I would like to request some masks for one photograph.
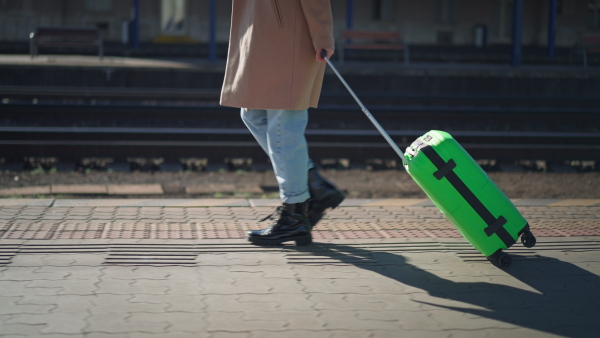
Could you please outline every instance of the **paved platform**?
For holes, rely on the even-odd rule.
[[[247,231],[267,226],[256,221],[274,212],[274,207],[280,204],[279,200],[260,199],[33,199],[0,199],[0,238],[24,240],[73,239],[243,239]],[[313,236],[317,239],[402,238],[461,238],[460,234],[428,199],[386,199],[382,200],[348,199],[340,207],[328,213],[314,230]],[[536,237],[600,236],[600,199],[582,200],[537,199],[533,200],[513,200],[514,204],[519,208],[534,230]]]
[[[315,243],[308,247],[285,246],[266,248],[249,245],[243,238],[244,231],[262,227],[256,220],[272,212],[277,200],[196,200],[122,199],[73,200],[0,199],[0,337],[427,337],[600,337],[600,200],[514,200],[530,223],[539,243],[532,249],[517,244],[508,250],[514,261],[510,268],[503,270],[495,267],[464,241],[428,200],[349,200],[326,216],[315,230]]]

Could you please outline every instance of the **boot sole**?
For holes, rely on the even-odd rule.
[[[302,236],[279,239],[268,240],[268,239],[253,237],[248,237],[249,242],[256,245],[261,246],[278,246],[284,243],[284,242],[295,241],[297,246],[309,246],[312,242],[312,234],[308,234]]]

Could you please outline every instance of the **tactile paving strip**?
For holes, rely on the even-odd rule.
[[[153,206],[91,207],[46,207],[34,206],[18,207],[0,207],[0,238],[29,240],[68,239],[219,239],[244,238],[247,231],[261,229],[270,225],[270,221],[258,222],[275,210],[272,206],[250,207],[160,207]],[[436,208],[408,206],[377,206],[369,207],[360,206],[338,208],[328,213],[313,231],[314,239],[407,238],[461,238],[460,234],[454,227]],[[600,212],[595,207],[548,207],[531,206],[520,208],[536,236],[541,237],[600,236]]]
[[[54,236],[55,239],[98,239],[102,238],[102,234],[105,227],[106,223],[100,222],[87,222],[67,221],[69,222],[64,222],[58,227]]]
[[[275,252],[283,253],[289,264],[330,265],[385,264],[378,253],[429,252],[446,252],[454,254],[468,262],[489,262],[466,241],[407,241],[397,242],[392,240],[383,242],[342,244],[326,242],[304,247],[289,245],[270,247],[261,247],[243,243],[201,243],[163,244],[153,243],[63,244],[41,244],[29,243],[0,245],[0,265],[9,265],[13,257],[20,254],[103,254],[103,264],[112,265],[202,265],[204,254],[211,253],[264,253]],[[543,260],[547,251],[574,252],[600,252],[600,239],[575,239],[573,240],[560,240],[539,242],[534,248],[525,248],[518,243],[506,251],[516,260]]]
[[[41,222],[37,221],[33,222],[29,222],[22,220],[18,220],[13,223],[5,233],[2,238],[9,239],[51,239],[55,233],[59,223],[55,222]]]
[[[1,246],[0,244],[0,266],[2,266],[10,264],[12,258],[16,255],[19,250],[19,245],[2,244]]]
[[[193,245],[124,245],[110,245],[107,256],[103,264],[118,265],[195,265],[199,252],[197,246]]]
[[[519,241],[506,251],[510,254],[514,261],[533,260],[550,260],[542,254],[547,251],[560,251],[564,252],[573,251],[600,251],[600,241],[587,240],[583,241],[547,241],[539,242],[532,248],[525,248]],[[461,258],[466,261],[479,262],[488,262],[487,258],[480,253],[467,242],[440,242],[443,246],[448,248],[453,251]]]

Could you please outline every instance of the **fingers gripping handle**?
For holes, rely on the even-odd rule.
[[[321,58],[326,60],[327,58],[327,51],[324,49],[322,49],[320,54]]]
[[[354,92],[341,75],[336,68],[332,63],[327,56],[327,51],[322,49],[320,56],[324,59],[347,89],[366,115],[386,140],[388,143],[402,160],[405,165],[409,163],[406,158],[400,149],[374,117],[364,105]]]

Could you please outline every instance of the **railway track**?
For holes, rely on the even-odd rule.
[[[191,157],[220,161],[226,158],[266,158],[240,120],[239,110],[218,106],[218,90],[188,90],[85,88],[0,87],[1,98],[0,111],[0,157],[7,159],[30,157],[53,157],[71,160],[86,157],[159,157],[173,159]],[[373,114],[401,147],[406,147],[416,138],[431,129],[448,130],[477,159],[493,159],[503,161],[532,160],[562,161],[573,160],[599,161],[600,154],[600,98],[592,97],[476,94],[470,95],[407,93],[398,94],[366,92],[359,94]],[[358,161],[396,158],[395,154],[348,96],[336,91],[324,92],[319,109],[312,110],[306,135],[313,159],[342,158]]]

